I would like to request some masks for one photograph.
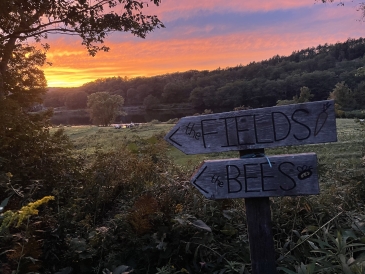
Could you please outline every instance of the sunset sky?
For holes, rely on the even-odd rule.
[[[187,0],[181,1],[163,0],[159,8],[152,5],[144,12],[157,15],[167,28],[156,30],[148,35],[146,39],[137,38],[128,33],[114,33],[106,38],[105,44],[111,48],[108,53],[100,52],[94,57],[89,56],[86,49],[81,44],[81,39],[69,36],[49,36],[47,42],[52,47],[47,54],[48,60],[54,65],[43,67],[50,87],[75,87],[97,79],[116,76],[124,77],[151,76],[190,70],[211,70],[247,64],[251,62],[264,60],[276,55],[289,55],[294,51],[326,43],[331,44],[345,41],[349,38],[365,37],[365,23],[362,19],[362,14],[357,10],[359,1],[345,1],[345,6],[338,6],[338,2],[327,4],[323,4],[314,0],[267,0],[263,1],[219,0]]]

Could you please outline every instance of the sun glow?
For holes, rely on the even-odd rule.
[[[141,76],[145,77],[192,70],[214,70],[218,68],[234,67],[238,65],[245,65],[251,62],[268,59],[276,55],[290,55],[292,51],[327,42],[335,43],[337,39],[330,35],[324,35],[321,39],[313,38],[308,34],[296,35],[296,39],[292,39],[293,35],[272,35],[268,32],[259,34],[249,33],[242,37],[238,37],[234,35],[217,37],[202,40],[198,38],[187,41],[179,40],[170,41],[167,48],[165,42],[151,42],[143,41],[135,44],[123,43],[110,45],[112,49],[107,53],[98,53],[96,57],[88,56],[86,51],[78,55],[64,55],[60,56],[54,55],[49,60],[54,65],[43,67],[49,87],[76,87],[100,78],[117,77],[124,77],[133,78]]]
[[[294,51],[316,46],[320,44],[342,42],[350,38],[357,38],[363,35],[363,25],[357,19],[359,15],[353,7],[344,7],[315,5],[302,0],[295,2],[287,0],[281,0],[279,5],[277,1],[271,0],[263,6],[251,1],[243,5],[237,0],[233,1],[237,6],[219,0],[198,2],[202,10],[196,10],[195,3],[188,1],[182,5],[175,6],[175,2],[153,9],[163,15],[161,19],[166,21],[166,29],[157,30],[149,34],[146,39],[139,39],[127,34],[114,33],[106,39],[105,44],[110,47],[110,52],[100,52],[94,57],[88,55],[87,50],[81,44],[81,40],[66,36],[49,37],[50,49],[47,53],[47,61],[54,65],[43,67],[49,87],[76,87],[100,78],[117,77],[124,77],[133,78],[141,76],[145,77],[192,70],[214,70],[218,68],[234,67],[268,59],[278,54],[282,56],[289,55]],[[292,14],[288,11],[272,11],[277,6],[292,10]],[[215,16],[210,17],[208,13],[218,14],[219,22],[215,24]],[[241,16],[250,18],[250,21],[240,21]],[[230,14],[235,19],[230,23]],[[262,21],[250,22],[261,18]],[[195,9],[195,13],[190,12]]]

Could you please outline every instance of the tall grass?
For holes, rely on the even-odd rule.
[[[53,224],[54,229],[42,235],[44,246],[43,254],[56,254],[47,259],[42,255],[35,259],[44,260],[43,269],[56,269],[65,272],[71,268],[78,273],[120,273],[132,270],[136,273],[245,273],[251,272],[244,199],[207,200],[190,184],[189,180],[197,165],[205,158],[239,157],[237,152],[185,156],[167,144],[162,138],[174,125],[160,124],[150,124],[138,128],[117,130],[113,128],[83,127],[64,128],[75,146],[74,155],[84,154],[86,159],[81,176],[57,187],[54,192],[57,202],[52,209],[48,208],[37,220],[32,220],[28,227],[35,227],[34,222],[39,220]],[[266,149],[266,154],[272,155],[288,153],[316,152],[318,156],[319,166],[320,194],[316,196],[270,198],[278,269],[279,273],[365,273],[365,203],[365,170],[364,161],[365,147],[364,128],[352,120],[339,119],[337,123],[338,142],[321,144]],[[59,246],[59,250],[54,250],[51,246]],[[13,227],[8,232],[15,232]]]

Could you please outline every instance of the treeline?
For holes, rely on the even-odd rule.
[[[312,94],[311,101],[327,99],[334,90],[337,84],[342,83],[348,90],[351,104],[346,106],[346,110],[360,109],[365,107],[365,74],[360,71],[365,64],[365,38],[358,39],[350,39],[342,43],[320,45],[294,52],[289,56],[276,56],[260,62],[253,62],[245,66],[230,67],[211,71],[206,70],[202,71],[193,70],[180,73],[174,73],[151,77],[141,77],[130,79],[126,77],[117,77],[102,79],[87,83],[78,88],[66,89],[50,89],[45,98],[45,106],[52,107],[60,107],[65,106],[70,109],[82,108],[86,107],[87,96],[92,93],[104,91],[123,96],[126,106],[139,105],[144,105],[148,108],[153,108],[159,104],[191,103],[195,109],[230,110],[243,105],[253,107],[264,107],[276,105],[279,100],[290,100],[299,96],[302,87],[307,87]],[[356,94],[355,98],[352,93]]]

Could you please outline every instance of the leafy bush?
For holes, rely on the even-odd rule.
[[[172,118],[174,119],[170,119],[165,123],[168,124],[175,124],[180,120],[177,118]]]
[[[151,124],[157,124],[162,123],[158,120],[154,119],[149,122]]]
[[[59,151],[55,148],[51,152],[59,157],[44,167],[55,172],[46,177],[49,182],[41,180],[36,188],[27,181],[12,181],[11,173],[4,172],[1,185],[3,192],[0,214],[0,226],[4,224],[4,217],[21,209],[20,202],[26,204],[40,200],[46,192],[56,198],[40,207],[37,215],[32,215],[19,227],[12,226],[0,235],[0,268],[3,273],[56,273],[120,273],[126,272],[140,273],[250,273],[251,269],[244,199],[213,200],[207,200],[189,183],[190,176],[197,167],[177,166],[168,155],[168,148],[162,138],[163,133],[150,138],[127,138],[115,148],[108,151],[96,149],[95,153],[85,158],[72,156],[64,147]],[[365,184],[364,165],[361,159],[365,152],[364,140],[353,141],[352,135],[341,135],[341,140],[348,145],[341,147],[333,145],[311,146],[310,150],[317,150],[319,157],[321,192],[320,196],[271,198],[271,204],[274,238],[279,273],[364,273],[365,218],[364,214]],[[302,147],[289,147],[270,151],[274,153],[299,153],[306,149]],[[356,158],[340,156],[343,151],[357,151]],[[47,171],[39,171],[38,178],[44,175]],[[24,193],[24,200],[17,196]],[[58,143],[63,144],[58,136]]]

